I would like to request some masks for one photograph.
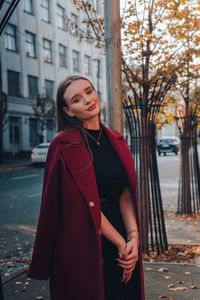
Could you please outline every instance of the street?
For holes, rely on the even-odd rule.
[[[8,275],[25,266],[27,258],[30,258],[35,234],[35,230],[37,223],[41,198],[41,193],[43,177],[43,168],[32,168],[2,173],[0,175],[1,204],[0,215],[0,266],[4,276]]]
[[[163,205],[164,210],[169,210],[176,211],[177,209],[178,192],[179,168],[179,160],[180,156],[178,155],[174,155],[174,153],[170,153],[166,156],[157,156],[158,165],[160,181],[160,185],[163,204]]]
[[[28,261],[31,257],[35,233],[38,217],[41,199],[44,167],[30,167],[30,168],[1,173],[0,174],[1,203],[0,216],[0,258],[0,266],[4,277],[27,265]],[[158,156],[158,163],[161,189],[164,209],[170,211],[176,211],[177,204],[179,161],[179,155],[169,154],[166,156]]]

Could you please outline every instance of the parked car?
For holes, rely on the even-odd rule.
[[[178,137],[172,136],[166,136],[161,138],[157,146],[158,153],[160,156],[162,152],[165,156],[166,154],[171,152],[176,154],[174,155],[177,155],[179,150],[180,144],[180,139]]]
[[[37,165],[35,164],[43,163],[43,165],[46,161],[46,158],[48,150],[50,143],[42,143],[38,145],[32,150],[31,157],[32,164],[33,164]]]

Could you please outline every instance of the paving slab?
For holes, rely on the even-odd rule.
[[[200,245],[200,217],[190,217],[177,215],[173,212],[166,212],[165,215],[165,222],[167,234],[168,242],[170,244],[192,245]]]
[[[160,263],[144,263],[144,268],[145,290],[146,300],[162,299],[177,300],[200,300],[200,265],[192,265],[174,264],[170,263],[166,264]]]

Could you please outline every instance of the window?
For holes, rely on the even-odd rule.
[[[93,8],[97,13],[98,9],[98,0],[94,0],[88,1],[89,0],[84,0],[82,1],[86,3],[91,2],[92,4]],[[90,3],[89,4],[90,6]]]
[[[13,71],[9,70],[7,72],[8,91],[8,95],[13,96],[19,97],[20,95],[20,73],[18,72]]]
[[[78,34],[78,29],[77,31],[78,27],[78,17],[74,14],[72,12],[71,17],[71,31],[74,36],[77,36]]]
[[[38,89],[38,78],[34,76],[28,75],[28,90],[29,98],[35,99],[37,97]]]
[[[36,56],[36,43],[35,34],[31,33],[27,31],[25,32],[26,36],[26,55],[29,57],[35,58]]]
[[[49,0],[41,0],[41,19],[46,22],[50,22],[50,11]]]
[[[12,0],[6,0],[5,2],[10,3],[8,4],[12,3]]]
[[[84,58],[84,60],[85,74],[89,75],[90,73],[91,75],[91,58],[89,56],[85,55]]]
[[[60,66],[63,67],[67,67],[67,48],[61,44],[59,44],[59,52]]]
[[[92,0],[94,10],[97,12],[98,12],[98,0]]]
[[[30,147],[34,147],[38,145],[38,144],[42,142],[43,138],[42,134],[42,130],[41,125],[37,119],[31,118],[29,120],[29,134],[30,138],[29,143],[30,143]]]
[[[89,41],[90,43],[91,37],[90,25],[87,23],[83,23],[84,25],[84,31],[85,39],[88,43]]]
[[[28,13],[33,14],[33,1],[31,0],[24,0],[24,11]]]
[[[79,52],[78,52],[74,50],[73,51],[73,70],[79,72]]]
[[[47,119],[47,142],[50,142],[53,138],[55,134],[55,125],[53,120],[49,119],[48,121]]]
[[[62,29],[65,30],[65,19],[64,15],[65,17],[65,12],[63,8],[61,6],[57,5],[57,26]]]
[[[13,25],[9,24],[6,26],[5,33],[5,46],[7,50],[14,51],[16,52],[17,51],[16,38],[16,27]]]
[[[20,143],[20,118],[18,117],[9,117],[9,141],[11,145],[10,145],[12,150],[14,150],[14,153],[18,152],[18,148]]]
[[[50,63],[52,63],[52,42],[48,40],[43,38],[43,42],[44,56],[44,61]]]
[[[101,62],[98,58],[96,61],[96,74],[97,78],[100,78],[101,73],[100,72]]]
[[[50,97],[52,99],[53,99],[54,93],[54,82],[50,80],[47,80],[46,78],[45,83],[45,87],[46,95]]]

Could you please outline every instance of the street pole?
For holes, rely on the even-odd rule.
[[[108,109],[108,126],[112,129],[116,130],[123,133],[123,123],[122,100],[122,91],[121,68],[121,46],[120,23],[120,5],[119,0],[104,0],[104,9],[105,31],[105,37],[106,59],[106,65],[107,87]]]

